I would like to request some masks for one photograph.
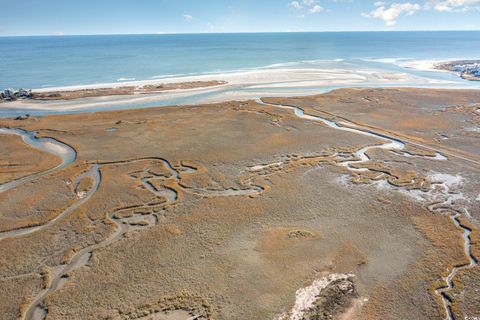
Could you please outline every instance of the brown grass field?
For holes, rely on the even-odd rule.
[[[221,319],[444,319],[447,315],[444,304],[448,297],[451,318],[480,317],[479,266],[464,267],[480,256],[480,131],[469,130],[480,125],[480,91],[405,89],[343,89],[316,96],[292,98],[264,98],[265,105],[252,101],[35,117],[26,120],[0,119],[0,127],[13,127],[38,132],[38,137],[51,137],[77,150],[77,160],[66,168],[0,193],[0,319]],[[0,135],[2,154],[0,162],[0,184],[57,166],[60,159],[28,146],[17,136]],[[293,316],[298,291],[334,275],[349,275],[330,282],[314,296],[313,305],[297,318]],[[302,119],[276,104],[300,107],[307,113],[332,120],[341,125],[373,132],[376,136],[336,130],[320,122]],[[370,148],[367,161],[358,161],[360,149],[385,143],[378,135],[404,141],[404,150]],[[445,279],[455,266],[460,268],[443,297],[436,292],[447,285]],[[469,246],[462,235],[470,229]],[[457,226],[450,216],[460,213]],[[42,315],[31,316],[34,309],[42,310]],[[439,153],[446,159],[433,159]],[[357,160],[350,167],[344,162]]]

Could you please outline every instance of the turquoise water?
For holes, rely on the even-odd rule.
[[[84,36],[40,37],[0,37],[0,87],[18,87],[36,88],[121,82],[131,80],[148,80],[165,78],[175,76],[219,73],[268,67],[314,65],[318,62],[341,60],[345,62],[374,66],[379,63],[370,60],[383,59],[408,59],[417,60],[471,58],[480,58],[480,32],[346,32],[344,33],[285,33],[142,35]],[[383,68],[397,69],[397,67],[383,64]],[[451,76],[439,75],[437,77],[451,79]]]

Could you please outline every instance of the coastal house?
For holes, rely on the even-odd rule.
[[[458,64],[452,66],[450,70],[457,72],[463,76],[480,77],[480,63],[476,62],[475,62],[470,63]]]
[[[31,90],[23,89],[25,88],[20,88],[17,95],[19,96],[17,97],[28,98],[31,96]]]
[[[465,72],[466,73],[476,77],[479,77],[480,75],[480,64],[478,63],[473,63],[475,64],[468,65]]]
[[[456,65],[452,67],[453,71],[458,72],[465,72],[466,67],[464,66],[466,65]]]
[[[10,88],[8,88],[3,91],[3,96],[5,100],[15,100],[15,97],[14,90]]]
[[[480,64],[476,64],[474,67],[474,69],[473,73],[477,75],[480,75]]]

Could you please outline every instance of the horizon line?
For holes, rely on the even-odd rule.
[[[117,36],[140,35],[200,35],[213,34],[211,35],[220,34],[272,34],[295,33],[388,33],[411,32],[480,32],[480,29],[465,29],[443,30],[438,30],[347,30],[325,31],[243,31],[221,32],[164,32],[142,33],[103,33],[81,34],[43,34],[21,35],[0,35],[0,38],[27,37],[60,37],[83,36]]]

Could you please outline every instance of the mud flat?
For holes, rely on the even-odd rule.
[[[0,203],[4,232],[0,238],[1,319],[441,319],[456,319],[479,316],[478,288],[480,162],[478,132],[465,130],[479,124],[480,91],[400,89],[346,89],[312,97],[292,98],[264,98],[258,101],[231,102],[187,107],[169,107],[40,117],[26,120],[0,119],[1,127],[37,133],[75,151],[76,159],[65,167],[9,189]],[[17,214],[11,201],[35,203],[32,194],[57,215],[27,230],[15,227],[35,218],[36,210]],[[68,201],[59,201],[54,183]],[[30,149],[29,141],[14,148]]]

